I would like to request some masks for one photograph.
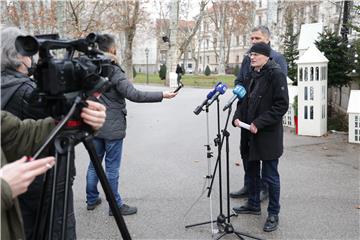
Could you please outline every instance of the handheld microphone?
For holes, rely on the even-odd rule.
[[[227,89],[227,86],[228,85],[220,83],[222,84],[218,84],[216,88],[215,87],[216,92],[207,103],[207,106],[210,106],[219,96],[220,95],[224,94],[225,93]]]
[[[216,90],[219,85],[223,83],[219,82],[218,82],[214,88],[213,90],[208,93],[206,98],[202,103],[201,105],[197,106],[195,110],[193,111],[197,116],[202,110],[203,106],[204,106],[208,103],[208,99],[209,100],[216,94],[217,90]]]
[[[236,99],[240,99],[244,97],[246,95],[246,91],[244,87],[240,85],[236,85],[234,89],[233,90],[233,94],[234,94],[233,96],[224,107],[223,110],[224,111],[229,108]]]

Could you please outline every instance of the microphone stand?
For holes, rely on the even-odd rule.
[[[225,222],[226,217],[223,213],[222,192],[222,183],[221,162],[221,153],[222,145],[224,138],[220,141],[221,137],[220,126],[220,103],[219,98],[216,99],[217,103],[217,125],[218,131],[217,136],[214,140],[215,146],[217,146],[218,150],[218,154],[216,164],[211,180],[212,180],[210,185],[208,188],[208,193],[207,197],[211,197],[211,191],[214,179],[214,177],[216,173],[216,166],[219,165],[219,208],[220,212],[216,220],[203,222],[189,225],[185,226],[185,228],[188,228],[216,222],[219,228],[223,228],[222,226]]]
[[[204,185],[202,191],[200,195],[191,206],[187,211],[184,216],[184,218],[185,218],[194,206],[200,199],[203,196],[207,189],[209,189],[211,180],[213,176],[211,174],[211,158],[213,157],[213,153],[211,150],[209,132],[209,107],[207,104],[205,109],[206,115],[206,125],[207,139],[207,143],[205,146],[207,151],[206,154],[208,170],[206,177],[205,175],[205,180]],[[210,217],[211,221],[209,222],[213,222],[213,216],[212,218],[213,213],[212,208],[212,198],[210,195],[209,199],[210,209]],[[193,226],[202,225],[200,224],[192,224],[190,225],[186,225],[185,228],[188,228]],[[214,233],[213,224],[211,224],[211,229],[212,233]],[[206,189],[205,188],[206,185]]]
[[[255,237],[246,233],[235,231],[231,223],[230,217],[234,216],[235,215],[230,215],[230,199],[229,194],[230,188],[230,184],[229,157],[229,138],[230,134],[227,130],[228,124],[232,109],[231,104],[228,109],[228,113],[227,118],[224,129],[222,130],[223,136],[222,141],[222,145],[225,137],[226,149],[226,177],[227,183],[226,181],[227,193],[227,215],[226,220],[227,220],[224,224],[224,233],[223,233],[216,238],[216,240],[218,240],[228,234],[235,234],[239,239],[243,240],[245,239],[241,236],[245,236],[253,239],[262,240],[261,238]],[[219,165],[219,172],[220,170],[220,163]]]

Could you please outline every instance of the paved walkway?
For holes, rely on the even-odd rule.
[[[210,219],[209,199],[202,195],[184,219],[184,214],[201,194],[205,182],[203,177],[208,171],[205,146],[207,141],[206,132],[206,115],[203,111],[198,117],[192,113],[195,107],[202,102],[209,90],[189,88],[185,87],[174,100],[165,100],[161,103],[140,104],[128,102],[128,134],[125,141],[121,175],[121,194],[127,204],[138,206],[138,214],[124,217],[133,239],[211,239],[211,229],[209,224],[188,229],[183,228],[188,224],[206,221]],[[267,239],[359,239],[359,210],[355,207],[360,204],[359,191],[359,175],[360,145],[347,144],[347,134],[330,134],[322,138],[296,136],[290,128],[285,130],[285,152],[280,161],[281,187],[281,208],[279,229],[272,233],[264,233],[262,229],[266,216],[267,202],[262,204],[262,216],[240,215],[230,220],[236,230],[245,232]],[[87,153],[82,145],[78,145],[76,155],[77,175],[74,188],[77,225],[77,234],[79,239],[121,239],[113,217],[108,216],[108,207],[105,201],[95,211],[87,211],[85,203],[85,179],[88,160]],[[241,185],[243,176],[242,165],[236,165],[240,162],[239,149],[240,131],[229,125],[230,137],[230,190],[237,190]],[[216,157],[217,151],[213,143],[216,133],[216,103],[211,106],[209,116],[211,145]],[[216,176],[212,200],[214,219],[219,214],[219,199],[218,176]],[[139,90],[167,90],[162,87],[138,85]],[[229,90],[221,99],[221,108],[232,95]],[[225,177],[223,177],[223,208],[225,213]],[[221,112],[221,128],[223,128],[227,113]],[[231,206],[242,204],[243,200],[231,200]],[[224,239],[238,239],[233,235],[227,235]],[[225,171],[225,152],[221,160]],[[212,166],[215,162],[215,156],[211,161]]]

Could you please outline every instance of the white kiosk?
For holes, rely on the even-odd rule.
[[[327,131],[327,87],[328,59],[318,50],[313,43],[297,61],[298,69],[298,111],[299,135],[318,136],[324,135]]]
[[[348,118],[349,132],[349,142],[352,143],[360,143],[360,90],[351,90],[350,97],[348,105],[347,113],[349,114]]]

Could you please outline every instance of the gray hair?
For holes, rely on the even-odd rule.
[[[251,32],[255,32],[259,31],[264,34],[269,38],[271,37],[271,35],[270,31],[268,27],[263,25],[259,25],[259,26],[253,28]]]
[[[21,35],[25,35],[26,34],[19,29],[20,28],[14,27],[8,27],[1,30],[1,70],[5,70],[6,68],[17,69],[20,65],[21,67],[21,61],[19,61],[18,57],[19,53],[17,51],[15,47],[15,41],[17,37]]]

